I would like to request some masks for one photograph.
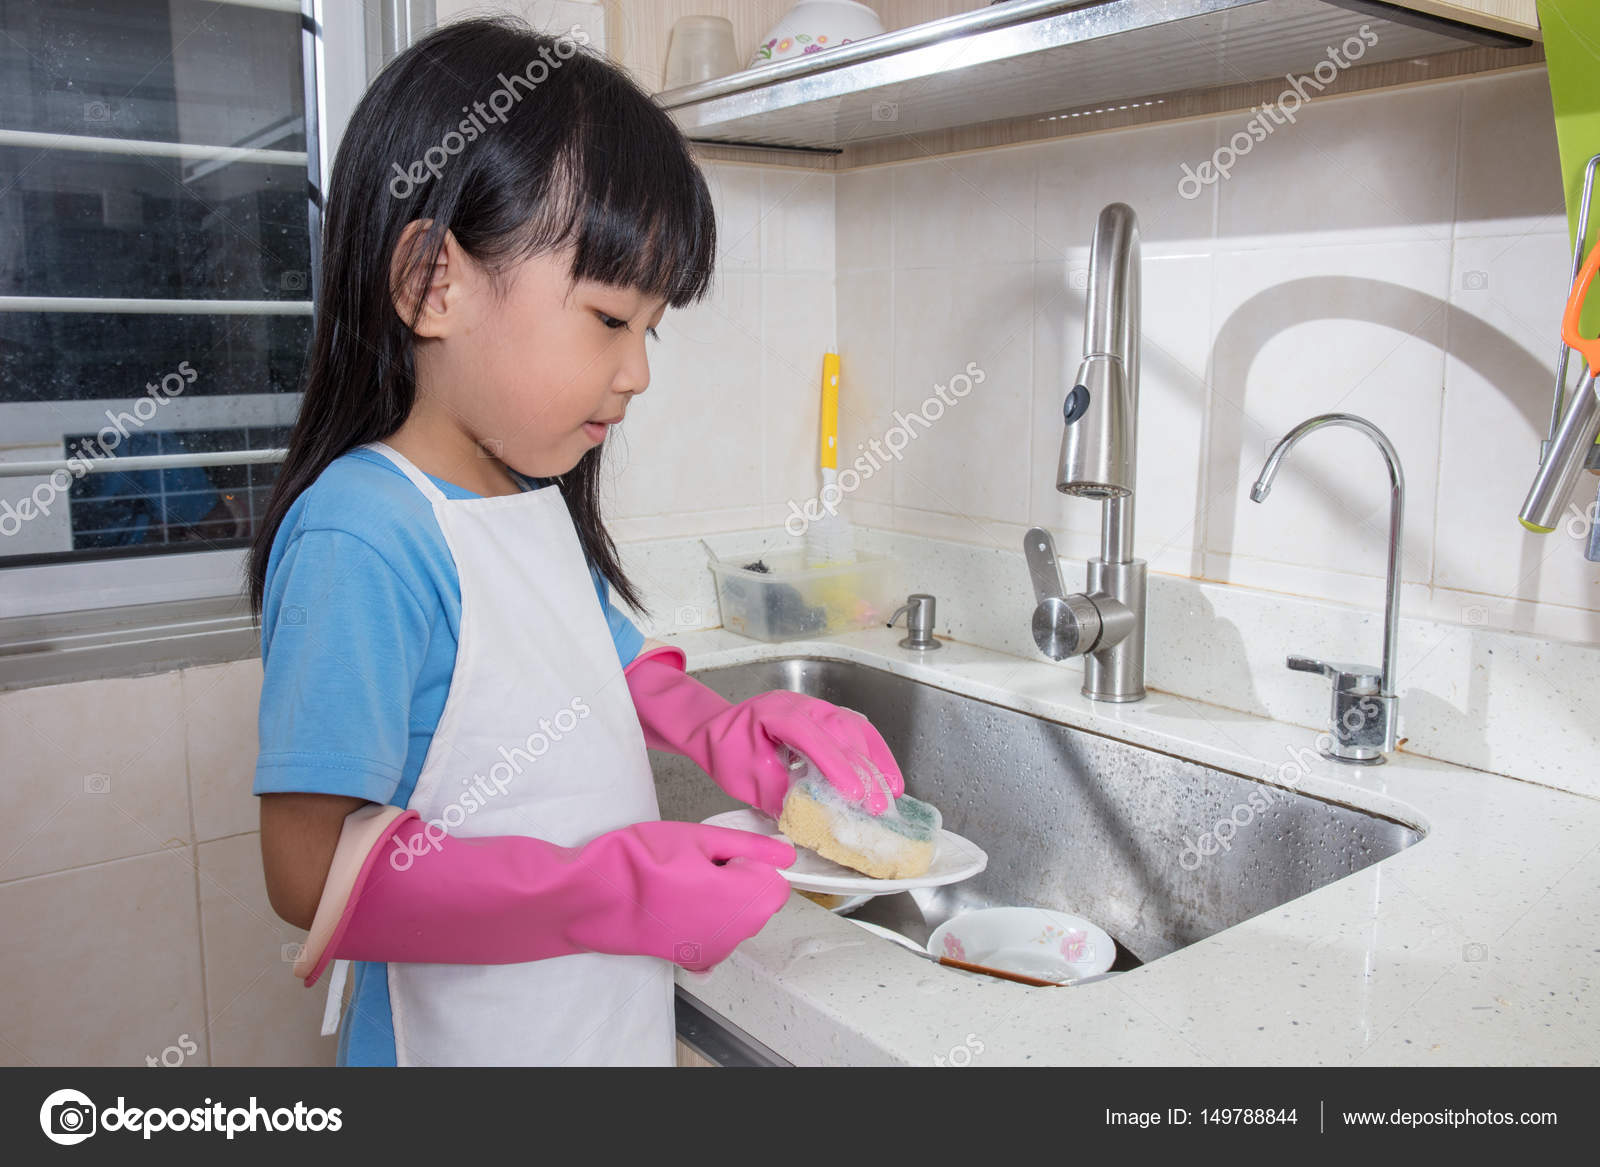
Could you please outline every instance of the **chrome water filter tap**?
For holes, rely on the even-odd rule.
[[[1398,747],[1399,720],[1397,658],[1401,572],[1401,555],[1405,489],[1400,457],[1385,433],[1367,419],[1352,414],[1332,413],[1311,417],[1288,432],[1274,447],[1249,494],[1254,503],[1265,502],[1281,463],[1298,441],[1310,433],[1328,426],[1347,427],[1363,433],[1377,446],[1383,458],[1390,483],[1390,516],[1386,560],[1382,663],[1380,667],[1324,661],[1297,655],[1290,656],[1286,663],[1290,670],[1320,673],[1332,682],[1329,743],[1321,752],[1335,761],[1371,765],[1382,764]]]

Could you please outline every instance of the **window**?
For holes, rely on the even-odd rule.
[[[0,616],[95,606],[113,595],[112,577],[148,581],[125,597],[130,603],[238,590],[241,552],[260,518],[293,417],[309,341],[315,265],[314,198],[325,169],[319,139],[320,44],[304,27],[298,0],[0,0],[0,471],[26,463],[32,474],[0,474]],[[140,459],[112,472],[86,472],[107,457]]]

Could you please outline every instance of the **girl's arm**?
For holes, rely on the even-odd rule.
[[[351,812],[367,804],[368,799],[319,793],[283,793],[260,794],[260,826],[262,859],[269,901],[274,911],[285,921],[301,929],[309,929],[319,902],[344,821]]]
[[[740,941],[756,933],[789,900],[789,885],[774,869],[796,861],[792,845],[751,832],[677,821],[646,821],[603,833],[581,847],[560,846],[528,835],[453,837],[412,809],[370,802],[345,820],[320,903],[293,971],[311,987],[330,960],[475,964],[521,963],[583,952],[654,956],[702,972],[726,958]]]

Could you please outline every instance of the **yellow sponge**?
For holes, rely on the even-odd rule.
[[[934,806],[909,796],[897,797],[883,816],[873,816],[862,806],[849,803],[823,780],[810,778],[792,784],[784,803],[778,827],[792,843],[812,849],[825,858],[877,879],[911,879],[925,874],[933,863],[942,816]]]

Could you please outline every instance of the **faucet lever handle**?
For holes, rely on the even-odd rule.
[[[1052,536],[1048,531],[1040,527],[1033,527],[1027,531],[1024,537],[1024,551],[1035,593],[1036,603],[1042,603],[1051,598],[1062,598],[1066,595]]]
[[[1290,670],[1317,673],[1331,677],[1335,674],[1327,664],[1317,659],[1296,655],[1292,655],[1287,658],[1287,666]]]
[[[1298,655],[1290,655],[1285,663],[1290,670],[1322,674],[1332,681],[1336,690],[1343,692],[1368,692],[1375,694],[1381,690],[1383,681],[1381,670],[1368,665],[1342,662],[1329,662]]]

